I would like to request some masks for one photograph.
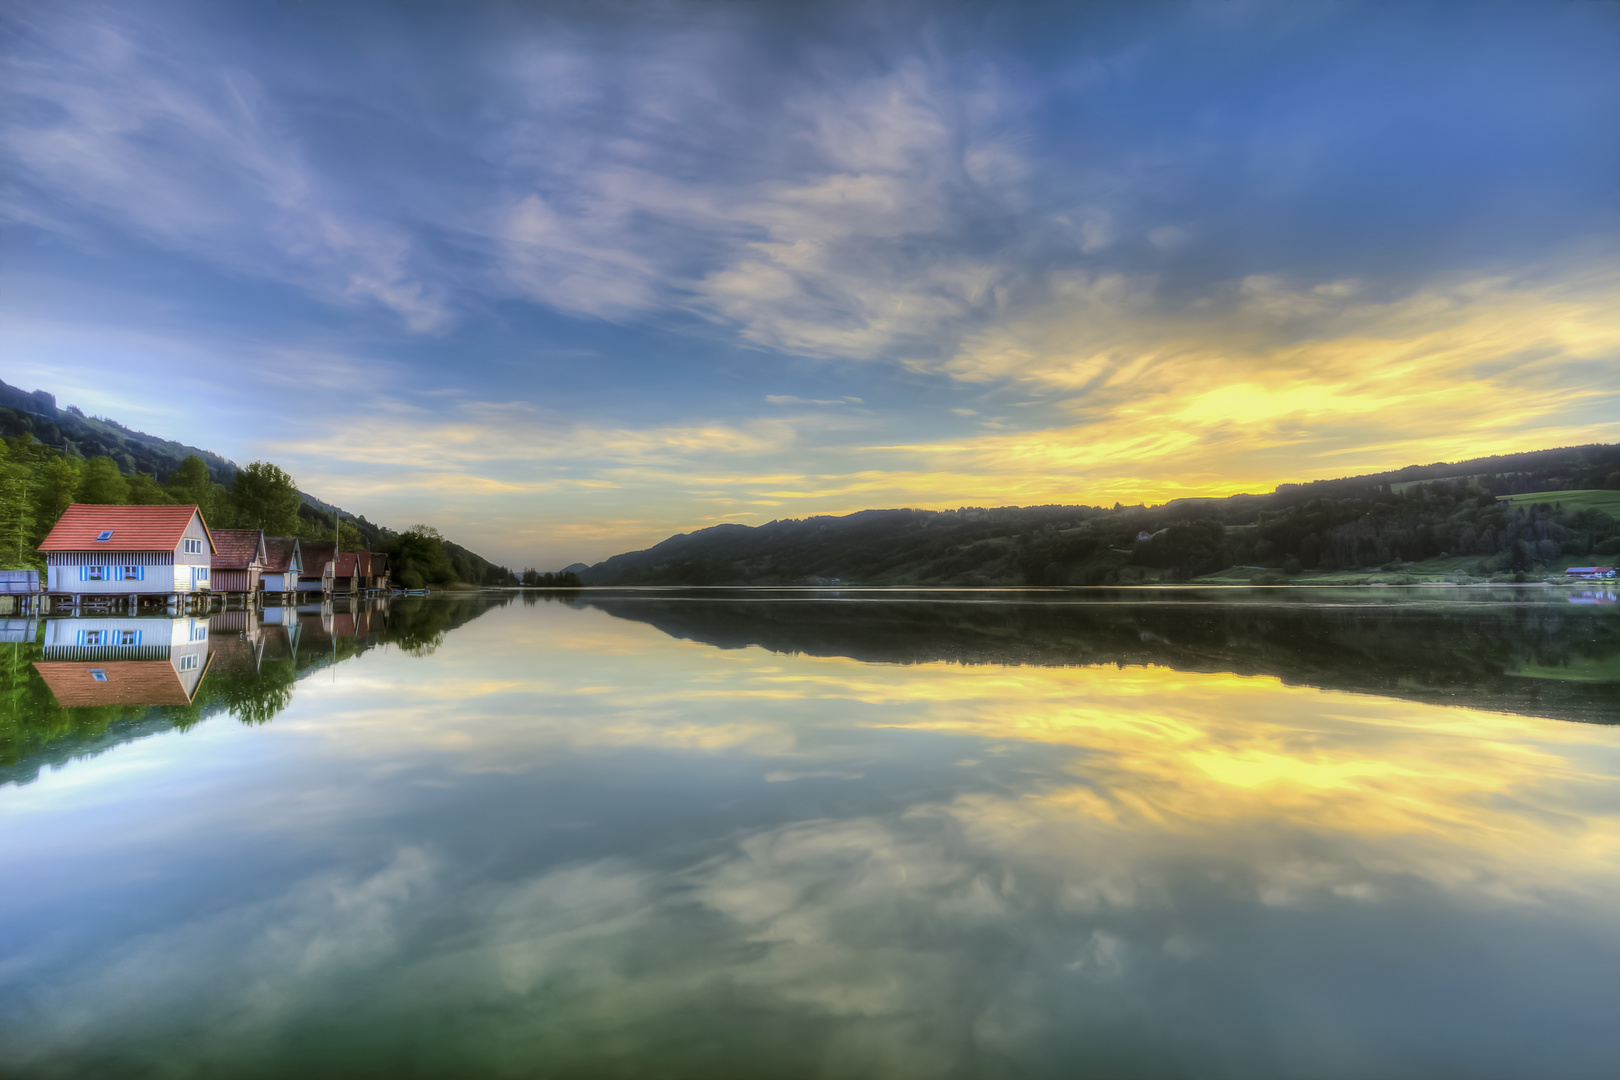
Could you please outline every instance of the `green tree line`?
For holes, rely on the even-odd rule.
[[[1465,572],[1484,577],[1548,572],[1571,560],[1613,563],[1620,554],[1620,525],[1604,510],[1550,497],[1546,503],[1501,502],[1475,480],[1416,483],[1396,493],[1389,484],[1309,489],[1221,500],[1188,500],[1154,508],[1062,506],[987,509],[866,511],[840,518],[787,519],[756,528],[726,525],[672,538],[645,551],[616,556],[581,575],[592,585],[684,584],[697,585],[849,584],[932,585],[1088,585],[1190,579],[1236,566],[1268,568],[1280,574],[1380,569],[1442,556],[1463,557]]]
[[[308,541],[339,541],[342,551],[386,551],[394,580],[409,589],[458,583],[503,584],[516,580],[507,570],[447,541],[432,526],[418,525],[397,534],[361,519],[338,520],[306,502],[291,475],[273,463],[257,461],[238,469],[229,486],[215,482],[205,461],[195,455],[188,456],[162,480],[148,472],[125,473],[111,456],[79,458],[38,442],[27,433],[0,441],[0,568],[43,569],[43,559],[35,549],[69,505],[79,503],[124,505],[195,504],[211,528],[262,528],[268,536],[292,536]]]

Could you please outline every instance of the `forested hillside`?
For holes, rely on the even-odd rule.
[[[0,567],[37,567],[41,563],[34,549],[67,506],[74,502],[116,504],[189,503],[198,505],[210,526],[264,528],[268,534],[295,536],[308,540],[332,540],[341,522],[341,549],[387,551],[396,581],[412,588],[456,583],[503,584],[513,580],[510,572],[443,538],[434,527],[419,524],[398,533],[302,493],[285,470],[264,461],[243,467],[204,450],[133,431],[106,419],[85,417],[75,409],[58,409],[48,393],[26,394],[0,381],[0,549]]]
[[[1501,580],[1559,571],[1571,562],[1620,555],[1620,502],[1602,496],[1620,489],[1620,446],[1603,444],[1416,467],[1388,473],[1283,487],[1268,495],[1180,500],[1156,507],[1056,506],[945,511],[887,510],[770,523],[763,526],[724,525],[674,537],[644,551],[618,555],[581,573],[587,584],[853,584],[1055,585],[1187,580],[1235,568],[1283,576],[1401,570],[1410,564],[1448,560],[1447,571],[1472,578]],[[1510,498],[1528,492],[1543,493],[1532,499]]]

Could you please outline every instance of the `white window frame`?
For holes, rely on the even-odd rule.
[[[108,678],[104,669],[98,668],[90,668],[87,672],[93,680],[99,682],[107,682]]]
[[[186,654],[178,657],[178,670],[183,672],[194,670],[199,666],[199,657],[195,654]]]
[[[194,538],[184,538],[184,554],[203,554],[203,540]]]

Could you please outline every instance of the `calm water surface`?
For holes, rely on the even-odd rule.
[[[1354,590],[957,592],[592,591],[561,600],[493,594],[261,620],[234,612],[202,626],[143,619],[0,620],[0,1071],[15,1076],[624,1076],[1613,1077],[1620,1059],[1620,608],[1607,590]]]

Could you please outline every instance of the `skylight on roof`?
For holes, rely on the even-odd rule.
[[[98,542],[109,541],[113,535],[113,530],[101,530],[96,539]]]

